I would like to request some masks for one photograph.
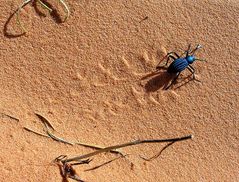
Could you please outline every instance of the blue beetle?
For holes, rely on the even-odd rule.
[[[161,68],[162,66],[159,65],[163,60],[167,58],[166,64],[164,65],[167,65],[170,58],[174,60],[173,61],[169,66],[167,69],[167,72],[170,73],[176,73],[176,75],[175,77],[169,85],[165,88],[167,89],[171,88],[170,87],[176,80],[179,76],[181,72],[187,68],[192,74],[194,79],[196,80],[195,77],[195,69],[190,65],[196,60],[200,61],[204,61],[206,60],[198,59],[194,56],[194,55],[196,51],[202,47],[199,43],[196,47],[196,48],[191,51],[190,52],[191,46],[191,44],[189,44],[188,49],[180,56],[175,52],[169,52],[160,62],[156,68],[157,69]],[[187,54],[184,56],[182,55]]]

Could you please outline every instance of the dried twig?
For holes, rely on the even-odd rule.
[[[51,123],[51,122],[41,115],[37,113],[35,113],[38,118],[42,121],[45,127],[45,132],[48,134],[45,136],[48,136],[54,140],[60,142],[71,145],[77,144],[78,145],[95,149],[102,149],[105,148],[100,146],[89,144],[88,144],[81,142],[70,142],[53,134],[50,130],[50,129],[55,130],[55,129]],[[119,151],[115,150],[111,150],[108,152],[119,154],[122,156],[124,156],[124,154],[123,154]],[[39,135],[36,131],[35,133]],[[33,130],[32,132],[34,133]],[[46,135],[41,135],[44,136]]]
[[[19,119],[10,115],[2,113],[1,112],[2,116],[5,116],[9,118],[18,122],[19,122]]]
[[[19,15],[21,10],[23,10],[21,9],[33,0],[25,0],[18,8],[16,11],[16,14],[17,22],[19,26],[25,34],[26,30],[23,24],[21,23]]]
[[[35,114],[43,123],[48,130],[48,125],[52,130],[56,130],[55,129],[51,123],[44,117],[41,115],[37,113],[35,113]]]
[[[169,144],[161,150],[161,152],[174,143],[174,142],[181,141],[189,139],[192,139],[192,135],[188,135],[188,136],[177,138],[168,139],[164,139],[142,140],[138,140],[131,142],[126,143],[112,146],[104,148],[94,152],[79,156],[67,159],[67,157],[66,155],[62,155],[55,159],[55,161],[60,168],[60,171],[63,178],[63,181],[68,181],[68,177],[77,181],[83,182],[76,173],[72,166],[75,165],[83,164],[88,163],[90,162],[89,157],[99,154],[103,152],[107,152],[111,150],[115,150],[116,149],[125,147],[135,145],[146,143],[155,143],[170,142],[170,144]],[[117,158],[112,160],[111,160],[103,164],[87,170],[86,171],[92,170],[96,169],[113,161],[117,159],[119,158]],[[70,163],[74,161],[78,162],[76,163]],[[87,160],[83,160],[84,158],[88,158]]]
[[[68,18],[70,15],[70,11],[64,0],[59,0],[60,2],[63,6],[65,10],[66,14],[63,22],[65,22]]]
[[[99,149],[103,149],[106,148],[101,146],[95,145],[90,144],[79,142],[74,143],[81,146],[88,147],[94,149],[101,150]],[[122,156],[123,156],[125,155],[121,152],[117,150],[112,150],[108,151],[111,153],[120,154]]]
[[[185,140],[192,139],[193,136],[192,135],[188,135],[188,136],[177,138],[165,139],[161,139],[143,140],[138,140],[131,142],[126,143],[112,146],[101,149],[94,152],[83,155],[82,155],[75,157],[63,160],[65,161],[63,162],[79,161],[83,160],[82,159],[91,157],[101,153],[111,151],[109,150],[114,150],[116,149],[125,147],[135,145],[147,143],[155,143],[172,142],[181,141]]]
[[[54,140],[60,142],[71,145],[74,145],[74,143],[66,141],[66,140],[56,136],[49,131],[49,129],[47,129],[46,132],[48,135],[49,136]]]
[[[34,131],[34,130],[27,127],[23,127],[25,130],[31,132],[40,136],[46,137],[49,138],[49,136],[45,134],[40,133],[36,131]]]
[[[41,6],[45,9],[46,9],[51,13],[53,10],[40,0],[37,0]]]

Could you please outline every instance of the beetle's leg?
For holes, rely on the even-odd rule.
[[[178,57],[176,58],[180,58],[180,57],[176,52],[170,52],[170,54],[174,54],[174,56]]]
[[[167,58],[167,60],[164,66],[166,66],[167,65],[170,58],[174,60],[176,60],[178,58],[180,58],[178,54],[174,52],[171,52],[169,53],[165,56],[163,58],[158,64],[156,67],[156,69],[158,69],[163,66],[160,66],[161,62],[165,59]],[[172,54],[176,55],[178,57],[176,58],[175,58]]]
[[[187,69],[192,73],[193,77],[194,80],[195,78],[195,69],[190,65],[188,65]]]
[[[166,67],[168,63],[168,62],[170,59],[170,58],[174,60],[178,59],[174,57],[175,56],[169,55],[165,64]]]
[[[193,80],[195,80],[201,82],[200,80],[196,79],[195,74],[195,69],[190,65],[188,65],[187,69],[191,72],[193,76]]]
[[[178,72],[174,78],[171,82],[165,89],[166,90],[168,90],[175,82],[179,76],[181,72]]]

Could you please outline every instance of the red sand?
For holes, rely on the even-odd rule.
[[[49,119],[56,128],[58,136],[68,139],[105,146],[131,141],[135,139],[169,138],[193,134],[195,139],[176,143],[165,150],[160,157],[150,162],[143,161],[138,155],[151,156],[161,150],[165,144],[155,144],[136,146],[122,149],[121,151],[131,155],[124,159],[118,160],[93,171],[84,172],[84,170],[116,157],[113,153],[97,155],[89,166],[80,166],[75,168],[81,177],[88,182],[123,181],[219,181],[236,182],[239,178],[239,128],[238,124],[239,114],[238,96],[239,90],[238,57],[239,1],[206,1],[180,0],[148,1],[136,0],[66,1],[72,13],[66,23],[59,24],[45,11],[46,17],[40,17],[32,6],[26,6],[20,15],[28,31],[26,36],[14,38],[10,35],[20,32],[13,17],[6,26],[6,21],[23,0],[2,1],[0,8],[0,24],[3,30],[0,36],[1,53],[0,66],[0,127],[1,137],[0,141],[1,181],[21,181],[60,182],[61,178],[58,168],[50,162],[61,153],[71,156],[84,154],[95,150],[77,146],[70,146],[33,134],[22,129],[26,126],[42,132],[43,125],[33,113],[37,112]],[[200,58],[205,58],[208,62],[197,62],[193,64],[197,77],[202,83],[192,81],[179,87],[190,73],[186,70],[175,85],[168,91],[161,89],[167,80],[164,75],[157,75],[141,81],[141,78],[154,71],[159,60],[169,51],[182,52],[190,42],[194,46],[199,43],[205,47],[196,54]],[[18,118],[19,122],[5,116],[4,113]],[[55,1],[49,0],[50,4],[56,5]],[[60,14],[65,14],[61,9]]]

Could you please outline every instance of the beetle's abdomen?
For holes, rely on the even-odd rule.
[[[183,71],[188,65],[188,63],[186,59],[184,58],[180,58],[178,59],[177,59],[171,63],[167,70],[168,73],[177,73]]]

